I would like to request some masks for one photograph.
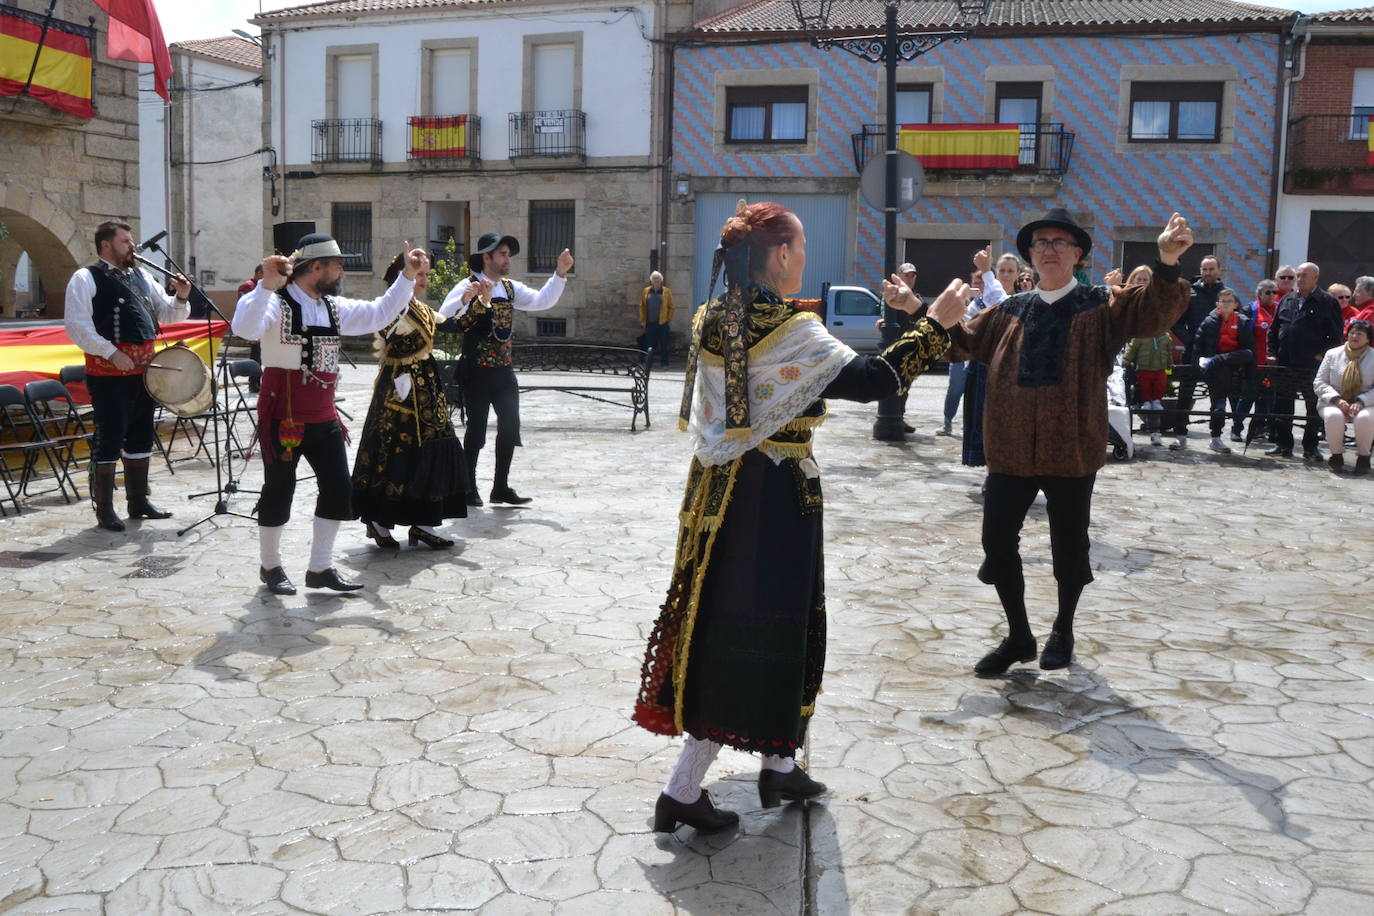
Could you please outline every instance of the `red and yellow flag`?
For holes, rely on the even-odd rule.
[[[411,148],[412,158],[446,158],[465,157],[467,153],[467,115],[450,117],[420,117],[411,119]]]
[[[1016,169],[1020,151],[1020,129],[1018,124],[905,124],[899,126],[898,148],[914,155],[926,169]]]
[[[1368,120],[1367,131],[1367,165],[1374,166],[1374,115],[1370,115]]]
[[[90,43],[86,37],[62,30],[62,22],[51,21],[45,35],[41,26],[30,20],[5,11],[0,6],[0,96],[17,96],[25,93],[26,83],[28,95],[59,110],[86,118],[94,117],[92,102],[92,65]]]

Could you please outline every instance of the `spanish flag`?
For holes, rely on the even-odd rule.
[[[1368,120],[1367,131],[1367,157],[1366,164],[1370,166],[1374,166],[1374,115],[1370,115]]]
[[[51,20],[44,35],[41,16],[22,17],[0,7],[0,96],[16,96],[26,94],[59,110],[86,118],[94,117],[92,102],[92,58],[90,42],[86,37],[63,30],[64,22]]]
[[[419,117],[411,119],[412,138],[411,143],[412,158],[459,158],[467,156],[467,115],[450,117]]]
[[[905,124],[899,126],[898,148],[913,155],[928,169],[1015,169],[1018,165],[1020,150],[1020,129],[1018,124]]]

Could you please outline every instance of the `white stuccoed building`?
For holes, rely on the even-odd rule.
[[[364,296],[380,291],[384,267],[406,240],[440,252],[451,235],[463,256],[484,231],[516,236],[522,246],[511,275],[537,286],[552,272],[558,251],[570,247],[577,259],[572,279],[557,308],[537,315],[516,314],[520,335],[630,343],[638,333],[637,304],[664,237],[661,116],[665,52],[652,40],[662,33],[664,3],[453,2],[449,0],[340,0],[263,13],[256,18],[267,54],[263,139],[278,158],[277,181],[264,189],[269,212],[274,189],[279,210],[268,223],[312,222],[361,258],[349,265],[348,290]],[[271,224],[263,236],[272,248]]]

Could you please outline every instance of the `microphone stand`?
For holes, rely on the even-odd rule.
[[[234,512],[229,509],[229,500],[236,492],[259,492],[251,490],[241,490],[238,479],[233,476],[232,455],[226,444],[222,454],[219,424],[221,416],[225,417],[226,435],[232,435],[229,425],[233,414],[226,414],[220,410],[219,393],[223,389],[226,393],[231,387],[242,396],[237,381],[229,374],[226,348],[222,346],[217,369],[223,373],[225,382],[217,384],[214,368],[210,373],[212,400],[210,421],[212,428],[214,464],[216,476],[216,486],[214,490],[191,494],[187,498],[192,499],[213,494],[217,496],[213,512],[177,532],[181,536],[216,517],[228,516],[257,521],[253,515]],[[213,321],[216,315],[227,323],[228,319],[189,275],[193,295],[198,292],[207,305],[206,320],[207,341],[213,356],[214,348]],[[178,263],[158,245],[156,237],[140,247],[159,252],[182,276],[188,276]],[[229,464],[227,476],[222,468],[223,462]]]

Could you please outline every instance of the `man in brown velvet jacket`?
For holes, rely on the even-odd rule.
[[[1083,588],[1091,580],[1088,529],[1095,474],[1104,463],[1108,436],[1106,382],[1119,349],[1132,337],[1157,335],[1172,327],[1189,304],[1189,285],[1180,278],[1179,256],[1193,243],[1187,220],[1175,212],[1158,239],[1159,257],[1150,286],[1132,288],[1079,285],[1073,276],[1073,267],[1089,254],[1093,240],[1067,211],[1057,208],[1019,230],[1016,245],[1041,278],[1038,288],[1013,296],[950,330],[953,359],[970,358],[989,366],[984,420],[988,469],[982,537],[985,556],[978,578],[996,587],[1009,624],[1008,636],[974,667],[979,675],[1003,674],[1013,663],[1034,660],[1038,648],[1026,614],[1019,533],[1037,492],[1045,493],[1059,611],[1039,663],[1046,670],[1069,665],[1073,648],[1073,616]]]

